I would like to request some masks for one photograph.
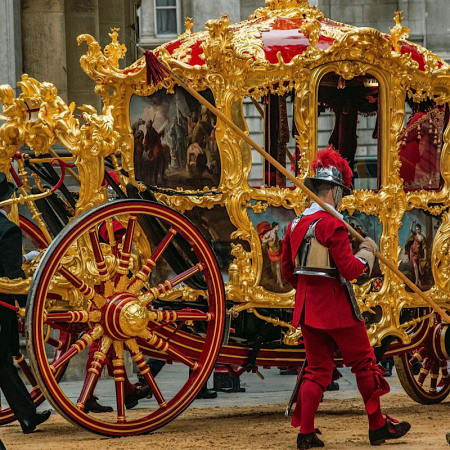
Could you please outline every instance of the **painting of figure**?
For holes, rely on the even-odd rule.
[[[267,290],[276,293],[286,293],[291,291],[292,287],[283,278],[281,274],[281,260],[283,248],[283,240],[288,224],[295,218],[295,213],[291,210],[287,210],[283,208],[269,207],[266,211],[256,214],[251,210],[248,211],[249,217],[255,228],[261,247],[262,264],[261,275],[259,284]]]
[[[167,188],[202,189],[206,186],[211,188],[219,185],[221,172],[219,151],[215,137],[215,117],[202,105],[182,88],[176,87],[173,94],[169,94],[165,88],[147,97],[132,96],[130,103],[130,120],[134,141],[134,165],[137,179],[149,185]],[[215,103],[210,91],[206,91],[202,93],[211,103]]]
[[[403,225],[399,231],[399,244],[403,249],[400,254],[400,263],[399,268],[417,287],[423,291],[430,289],[434,283],[430,262],[431,250],[434,237],[441,224],[441,219],[419,210],[413,210],[406,213],[402,221]]]
[[[411,235],[406,242],[405,247],[405,253],[408,257],[414,273],[414,281],[415,285],[422,289],[424,285],[424,275],[428,272],[427,245],[427,240],[425,236],[422,232],[422,226],[413,219],[410,230]]]

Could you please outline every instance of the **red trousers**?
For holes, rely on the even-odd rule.
[[[389,392],[389,386],[383,376],[383,370],[377,365],[373,349],[370,345],[364,323],[362,322],[355,326],[337,329],[322,329],[314,328],[301,324],[308,364],[302,382],[291,426],[300,427],[301,433],[314,433],[314,419],[323,393],[332,380],[332,375],[334,367],[334,349],[337,344],[346,366],[351,367],[356,379],[358,388],[363,399],[369,420],[369,428],[373,430],[381,427],[386,423],[382,414],[380,404],[380,396]]]

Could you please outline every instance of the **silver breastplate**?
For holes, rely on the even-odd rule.
[[[323,276],[333,278],[339,278],[339,273],[331,257],[327,248],[320,244],[316,237],[315,232],[316,225],[322,219],[317,219],[310,224],[301,243],[295,259],[295,265],[294,274],[299,275],[312,275]]]

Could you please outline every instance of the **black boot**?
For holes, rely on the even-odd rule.
[[[324,442],[317,437],[317,434],[321,434],[319,430],[317,428],[314,433],[303,434],[299,433],[297,439],[297,449],[300,450],[307,450],[313,448],[319,447],[323,447],[325,446]]]
[[[336,381],[332,381],[327,387],[326,391],[338,391],[339,389],[339,385]]]
[[[135,407],[141,399],[148,398],[151,393],[151,389],[149,385],[141,386],[138,383],[137,385],[135,385],[134,391],[130,394],[125,396],[125,405],[127,409],[131,409]]]
[[[202,388],[196,396],[195,399],[212,399],[217,398],[218,395],[216,390],[212,389],[208,389],[206,383],[205,383]]]
[[[85,404],[84,411],[86,413],[92,412],[95,413],[104,413],[113,412],[113,408],[108,406],[104,406],[98,403],[98,398],[95,396],[90,396],[92,397],[88,398]]]
[[[48,420],[51,414],[51,410],[47,410],[43,412],[37,412],[33,414],[30,418],[20,421],[21,427],[24,434],[28,434],[33,432],[37,426]]]
[[[369,430],[369,439],[371,445],[379,445],[383,444],[386,440],[397,439],[403,436],[410,430],[411,426],[408,422],[403,422],[399,423],[395,420],[386,415],[386,422],[384,426],[376,430]]]

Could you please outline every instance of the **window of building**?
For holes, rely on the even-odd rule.
[[[178,32],[178,15],[177,6],[178,0],[155,0],[156,33],[158,35],[176,35]]]

